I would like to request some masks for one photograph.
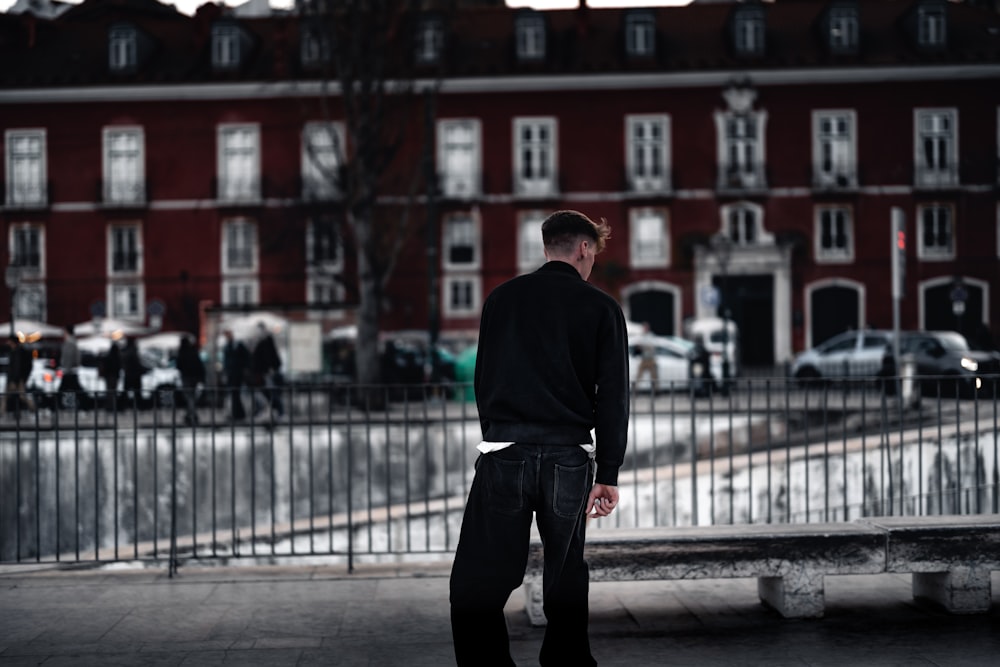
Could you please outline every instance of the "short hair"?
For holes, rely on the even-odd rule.
[[[611,227],[604,218],[600,218],[600,223],[596,223],[580,212],[571,210],[561,210],[550,215],[542,224],[542,233],[544,246],[548,249],[556,249],[568,252],[580,236],[586,236],[594,241],[597,253],[602,252],[611,234]]]

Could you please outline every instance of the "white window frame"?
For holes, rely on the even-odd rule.
[[[309,200],[327,200],[339,197],[342,192],[336,180],[338,169],[344,155],[344,141],[345,131],[343,122],[312,121],[306,123],[303,127],[301,142],[302,143],[301,166],[303,198]]]
[[[720,206],[720,226],[719,233],[726,235],[731,240],[733,248],[744,248],[774,245],[774,236],[764,227],[764,210],[761,205],[748,201],[739,201]],[[739,219],[733,219],[735,214]]]
[[[631,12],[625,15],[625,34],[626,52],[629,56],[638,57],[648,57],[654,55],[656,46],[655,39],[655,21],[653,15],[648,12]]]
[[[956,214],[954,205],[946,203],[937,202],[918,205],[916,218],[917,250],[918,258],[923,261],[947,261],[955,259],[956,237]],[[948,243],[946,248],[936,243],[932,245],[926,243],[925,226],[929,221],[937,227],[943,224],[947,226]],[[928,220],[928,214],[932,211],[937,212],[933,220]],[[941,230],[933,230],[939,234]]]
[[[670,266],[671,251],[669,217],[667,209],[644,207],[630,209],[629,213],[630,237],[630,259],[632,268],[665,268]]]
[[[759,11],[743,11],[737,10],[734,20],[734,47],[737,54],[750,56],[763,54],[765,43],[765,18],[763,13]]]
[[[518,215],[517,238],[517,255],[519,272],[524,273],[534,271],[545,263],[544,246],[541,229],[543,223],[549,214],[548,212],[537,210],[523,211]]]
[[[17,266],[21,277],[43,279],[46,274],[46,230],[43,225],[34,223],[15,223],[10,226],[8,234],[8,256],[11,264]],[[37,247],[37,264],[25,264],[23,254],[18,249],[18,237],[25,234],[30,234],[34,236]]]
[[[344,254],[343,239],[337,227],[331,225],[331,241],[333,245],[332,257],[326,254],[321,257],[317,255],[318,240],[316,232],[318,221],[312,219],[307,221],[306,238],[306,268],[305,299],[307,303],[316,305],[342,303],[345,299],[346,290],[341,279],[344,267]],[[338,316],[343,313],[343,309],[332,304],[329,309],[319,312],[310,312],[310,318],[320,318],[331,315]]]
[[[441,295],[442,311],[443,315],[448,318],[469,317],[479,316],[481,305],[482,282],[479,275],[463,273],[445,274],[442,278]],[[455,298],[455,288],[462,285],[468,287],[468,303],[458,303]]]
[[[320,271],[324,273],[338,273],[344,270],[344,252],[343,239],[337,227],[331,226],[331,240],[334,245],[333,257],[325,256],[321,257],[317,256],[317,248],[318,244],[316,232],[317,220],[308,220],[306,234],[306,259],[308,269]]]
[[[858,13],[856,7],[850,6],[832,6],[829,11],[828,26],[828,44],[831,51],[835,53],[852,53],[857,50],[859,37],[858,20]]]
[[[513,121],[514,176],[515,194],[523,196],[551,196],[557,193],[558,141],[558,129],[556,117],[515,117]],[[525,174],[525,154],[530,154],[533,167],[530,174]],[[526,139],[522,136],[524,130],[530,130],[533,136]],[[544,129],[548,139],[540,138]]]
[[[814,183],[820,187],[855,187],[857,183],[857,115],[854,110],[813,110],[812,115],[813,139],[813,167]]]
[[[473,211],[467,212],[463,211],[446,215],[443,219],[441,231],[442,267],[447,271],[463,271],[478,270],[481,266],[481,226],[479,216]],[[453,262],[451,249],[468,246],[471,250],[471,256],[468,262]]]
[[[816,206],[814,210],[814,253],[815,261],[820,264],[849,263],[854,262],[854,246],[853,211],[851,207],[846,205],[833,204]],[[839,231],[844,238],[843,247],[838,247],[835,242],[829,247],[824,247],[822,240],[828,236],[834,236],[833,231]],[[831,227],[830,234],[825,234],[823,229],[827,226]],[[841,226],[840,231],[832,228],[837,226]]]
[[[138,59],[138,35],[134,26],[126,25],[115,25],[110,28],[108,37],[109,57],[109,69],[116,72],[124,72],[133,70],[137,67]]]
[[[519,61],[538,61],[545,58],[546,50],[546,32],[544,19],[541,15],[533,14],[527,14],[516,17],[515,26],[516,54]]]
[[[481,195],[482,161],[482,139],[481,120],[474,118],[462,118],[460,119],[440,119],[437,125],[437,152],[439,183],[443,196],[451,198],[469,198]]]
[[[142,225],[136,221],[129,223],[117,223],[109,225],[107,229],[107,274],[109,278],[142,276],[144,272],[144,255]],[[131,269],[115,268],[115,256],[120,253],[117,247],[119,240],[127,236],[131,238],[132,251],[126,254],[134,254],[135,262],[135,267]]]
[[[256,305],[260,303],[259,288],[259,281],[255,278],[224,278],[221,282],[221,300],[224,305]]]
[[[220,124],[217,131],[218,159],[217,167],[218,179],[218,196],[220,201],[234,203],[256,202],[260,200],[261,161],[260,156],[260,129],[258,124],[235,123],[233,124]]]
[[[311,22],[302,22],[300,30],[300,58],[303,65],[307,67],[313,67],[330,61],[330,50],[329,39],[321,26]]]
[[[137,204],[145,201],[145,154],[144,129],[139,126],[106,126],[102,131],[103,154],[103,196],[106,204]]]
[[[626,115],[625,159],[630,190],[634,192],[667,192],[670,188],[671,160],[671,117],[666,114]],[[658,159],[660,163],[660,174],[652,174],[651,165]]]
[[[241,39],[240,28],[234,24],[217,24],[212,26],[212,66],[217,69],[234,69],[239,67],[241,56]]]
[[[6,193],[7,206],[21,208],[31,208],[44,206],[47,202],[47,161],[46,130],[42,128],[9,129],[5,133]]]
[[[20,283],[17,289],[14,301],[14,314],[16,319],[22,318],[35,320],[43,322],[47,321],[47,289],[44,281],[29,281]]]
[[[726,189],[761,188],[765,186],[764,167],[766,158],[765,151],[765,132],[767,116],[766,112],[749,110],[744,112],[719,112],[715,114],[718,136],[718,155],[720,187]]]
[[[922,187],[945,187],[958,185],[958,168],[959,161],[958,150],[959,138],[958,113],[956,108],[919,108],[914,110],[914,151],[915,185]]]
[[[439,62],[442,54],[444,39],[444,32],[442,22],[439,18],[424,17],[417,27],[415,56],[417,63],[425,65]]]
[[[115,280],[108,283],[106,292],[107,302],[107,317],[133,321],[141,321],[145,314],[145,292],[144,285],[141,280]],[[121,297],[127,300],[124,304],[120,301]]]
[[[224,220],[222,225],[221,252],[221,259],[222,275],[227,276],[256,276],[259,270],[259,232],[257,223],[251,219],[238,217]],[[245,265],[242,261],[234,263],[230,259],[247,259]],[[240,247],[232,247],[235,240]]]

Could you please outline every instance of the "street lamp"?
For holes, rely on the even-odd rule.
[[[6,285],[10,291],[10,335],[13,339],[16,335],[15,319],[16,313],[16,296],[20,281],[21,276],[19,267],[15,264],[9,264],[5,273],[5,281]]]
[[[709,244],[718,264],[722,279],[722,287],[720,294],[718,307],[723,319],[722,326],[722,340],[723,348],[722,371],[724,383],[727,387],[730,374],[730,364],[728,323],[730,319],[730,311],[728,301],[728,268],[732,254],[733,243],[729,235],[719,231],[710,238]]]

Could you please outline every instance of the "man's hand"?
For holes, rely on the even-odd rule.
[[[593,486],[588,498],[586,513],[598,517],[608,516],[616,507],[619,499],[618,488],[614,486],[597,483]]]

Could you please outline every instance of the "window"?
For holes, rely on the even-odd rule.
[[[43,277],[45,273],[44,256],[44,248],[45,242],[43,226],[28,224],[13,224],[10,229],[10,245],[9,252],[11,265],[19,268],[21,276]]]
[[[344,148],[343,140],[344,132],[342,123],[312,122],[306,124],[303,130],[302,147],[302,162],[303,198],[309,200],[326,200],[340,195],[339,168]]]
[[[480,305],[481,281],[478,276],[451,275],[444,275],[442,282],[443,298],[443,314],[447,317],[475,316],[479,314]]]
[[[521,212],[518,228],[518,266],[521,272],[527,272],[535,270],[545,263],[544,247],[541,230],[542,225],[547,215],[540,211]]]
[[[220,125],[218,131],[218,177],[219,181],[218,194],[220,200],[227,202],[251,202],[260,200],[259,126],[255,125]]]
[[[628,171],[629,188],[634,192],[666,191],[669,187],[670,141],[670,117],[665,115],[655,116],[627,116],[626,121],[626,164]]]
[[[145,198],[144,167],[144,136],[142,128],[130,127],[106,127],[103,132],[104,159],[103,163],[104,185],[104,202],[111,204],[132,204],[141,203]]]
[[[655,25],[653,16],[647,12],[634,12],[626,15],[625,20],[625,33],[626,51],[630,56],[641,57],[652,56],[655,52]]]
[[[774,235],[766,231],[763,226],[763,210],[760,205],[749,202],[739,202],[720,207],[721,221],[720,233],[726,236],[734,247],[763,246],[774,245]]]
[[[670,251],[669,235],[666,210],[644,208],[630,210],[630,246],[632,266],[637,268],[650,267],[665,267],[669,265]]]
[[[748,56],[763,55],[765,45],[765,24],[763,11],[754,7],[737,7],[734,15],[733,26],[733,46],[738,55]]]
[[[555,172],[556,168],[556,120],[551,118],[515,118],[514,123],[515,150],[514,161],[516,171],[514,181],[516,194],[531,196],[543,196],[556,194]]]
[[[17,289],[14,301],[15,317],[38,320],[43,322],[47,320],[46,307],[46,288],[44,282],[22,282]]]
[[[945,46],[947,34],[946,9],[943,4],[929,3],[917,7],[917,43],[922,48],[937,49]]]
[[[256,272],[258,267],[257,248],[257,232],[255,224],[245,219],[227,220],[223,226],[223,254],[222,261],[224,274]]]
[[[856,116],[854,111],[815,111],[813,115],[813,165],[815,185],[821,187],[847,187],[856,185],[856,163],[855,120]]]
[[[257,226],[250,220],[242,219],[232,219],[224,222],[222,232],[222,303],[229,305],[247,305],[259,303],[259,290],[257,274],[258,268]]]
[[[137,66],[138,53],[137,44],[137,34],[134,26],[112,26],[109,32],[109,68],[116,72],[127,72],[134,71]]]
[[[916,167],[915,182],[916,186],[931,187],[952,186],[958,184],[957,127],[957,111],[953,109],[916,109],[915,114],[915,163]]]
[[[816,208],[816,228],[814,234],[814,254],[817,262],[844,262],[853,260],[853,237],[852,212],[850,208],[845,206],[822,206]]]
[[[308,221],[306,237],[306,302],[312,304],[336,306],[344,302],[345,292],[342,280],[343,262],[343,244],[337,225],[332,217],[322,216]]]
[[[329,39],[322,25],[317,23],[301,23],[300,43],[300,55],[303,66],[313,67],[330,62],[330,46]]]
[[[426,18],[419,23],[416,38],[416,61],[421,64],[436,64],[440,59],[443,46],[443,29],[440,19]]]
[[[546,41],[544,18],[535,14],[523,14],[517,17],[515,30],[516,34],[516,52],[518,60],[527,61],[534,61],[541,60],[545,57]]]
[[[719,150],[720,178],[720,188],[727,189],[764,188],[764,148],[762,139],[765,120],[766,116],[761,112],[732,112],[717,114],[716,119],[720,134]]]
[[[8,130],[5,137],[6,157],[7,205],[14,207],[34,207],[46,205],[47,197],[46,145],[46,131],[41,129]]]
[[[475,119],[438,120],[438,165],[441,191],[445,197],[464,198],[480,194],[481,184],[481,135],[480,122]]]
[[[940,204],[932,204],[918,207],[918,256],[922,259],[954,259],[954,235],[953,210],[951,206]]]
[[[240,49],[241,37],[239,28],[234,25],[221,24],[212,26],[212,66],[217,69],[234,69],[239,66],[241,54]]]
[[[858,12],[856,6],[834,6],[829,9],[828,22],[828,47],[831,52],[837,54],[847,54],[856,53],[858,46]]]
[[[443,265],[446,270],[461,270],[478,269],[480,264],[480,249],[479,228],[476,219],[472,213],[464,212],[451,214],[443,220],[442,237]]]
[[[108,228],[108,272],[109,276],[125,274],[130,275],[141,274],[143,270],[143,257],[141,227],[135,223],[128,225],[113,225]]]
[[[144,288],[141,283],[131,282],[115,282],[108,285],[109,317],[124,319],[141,319],[144,314]]]

